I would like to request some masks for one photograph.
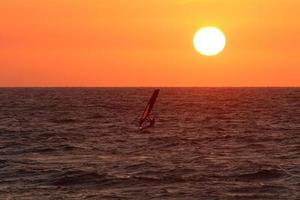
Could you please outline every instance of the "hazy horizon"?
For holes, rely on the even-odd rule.
[[[300,88],[300,86],[0,86],[0,88]]]

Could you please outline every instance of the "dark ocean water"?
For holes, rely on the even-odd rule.
[[[162,88],[154,111],[157,121],[155,127],[142,133],[138,131],[137,124],[146,103],[154,89],[99,89],[95,88],[85,89],[76,88],[70,89],[32,89],[20,88],[18,89],[0,89],[0,199],[162,199],[202,199],[206,200],[231,199],[266,199],[293,200],[300,199],[300,88]]]

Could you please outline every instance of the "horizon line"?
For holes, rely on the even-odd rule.
[[[0,86],[0,88],[300,88],[300,84],[299,86]]]

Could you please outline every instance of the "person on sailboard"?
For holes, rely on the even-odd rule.
[[[155,124],[155,117],[152,117],[151,119],[150,115],[157,98],[160,90],[158,89],[156,89],[153,93],[148,103],[145,108],[141,118],[140,119],[139,124],[140,130],[144,130],[144,129],[153,127]],[[145,125],[145,122],[149,122],[149,124],[145,126],[142,125]]]
[[[155,117],[151,118],[149,116],[149,123],[150,121],[149,127],[153,127],[155,124]]]

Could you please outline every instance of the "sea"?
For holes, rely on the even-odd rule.
[[[45,200],[74,199],[89,199],[120,200],[124,199],[151,200],[262,200],[300,200],[300,88],[160,88],[160,93],[151,115],[156,119],[155,127],[140,131],[138,125],[139,120],[154,88],[0,88],[0,199],[29,199]]]

